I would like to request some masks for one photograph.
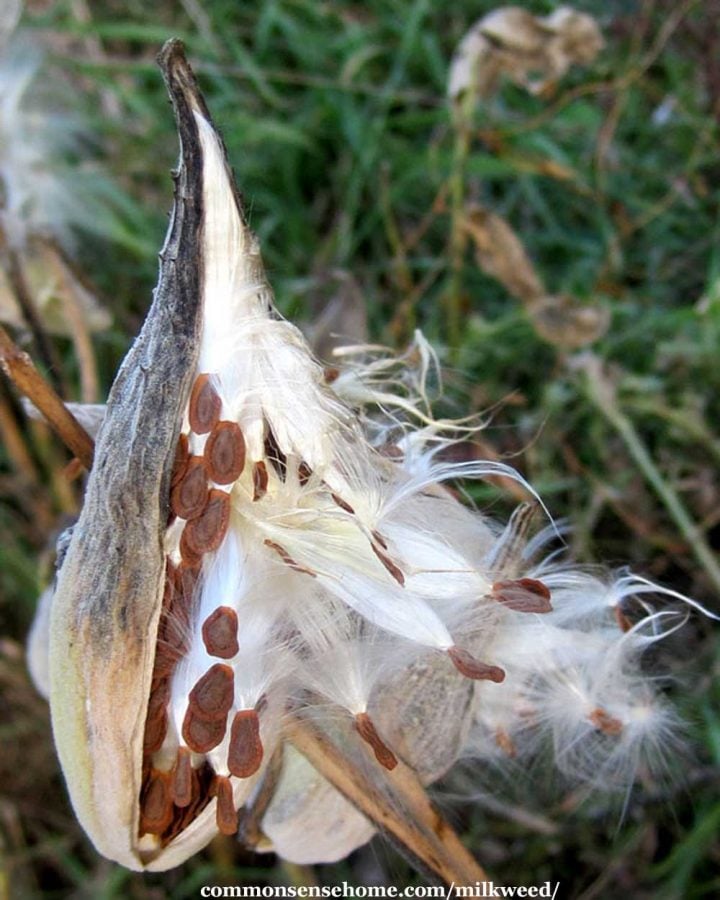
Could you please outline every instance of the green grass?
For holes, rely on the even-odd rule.
[[[183,37],[226,143],[283,313],[307,320],[338,272],[351,276],[366,304],[371,338],[399,345],[419,326],[439,349],[448,368],[448,403],[456,409],[495,409],[484,439],[537,487],[554,515],[574,522],[573,548],[582,561],[626,564],[717,609],[720,488],[720,241],[719,89],[714,72],[720,41],[716,4],[687,3],[669,35],[662,32],[679,7],[667,0],[634,4],[586,0],[577,6],[599,17],[607,45],[590,67],[572,69],[547,100],[506,84],[497,97],[472,111],[464,157],[444,94],[453,48],[474,20],[494,6],[484,0],[442,4],[421,0],[375,0],[367,3],[276,0],[253,4],[214,0],[202,22],[193,21],[180,3],[115,0],[91,5],[92,21],[79,23],[68,0],[31,5],[24,24],[51,48],[46,72],[68,84],[67,103],[84,116],[94,137],[94,163],[109,174],[95,228],[77,240],[77,262],[114,315],[113,329],[94,340],[101,380],[106,388],[149,303],[171,195],[170,169],[178,156],[171,114],[154,57],[166,37]],[[551,835],[523,827],[498,809],[465,802],[454,814],[470,845],[499,882],[526,884],[559,878],[563,898],[717,896],[720,738],[717,630],[695,618],[664,661],[681,683],[672,689],[689,722],[693,756],[677,765],[686,784],[674,793],[648,783],[635,794],[624,820],[595,803],[576,811],[567,796],[539,809],[556,827]],[[29,625],[40,579],[36,562],[49,534],[37,525],[37,497],[22,493],[10,460],[0,456],[3,502],[0,512],[0,631],[3,699],[10,713],[0,791],[0,898],[3,875],[12,881],[11,897],[192,898],[205,883],[287,883],[299,875],[268,857],[254,857],[221,842],[175,871],[161,876],[136,876],[98,859],[81,834],[64,799],[43,706],[23,680],[17,652]],[[522,238],[549,291],[610,309],[610,328],[589,350],[598,359],[615,399],[610,407],[599,400],[579,355],[543,342],[518,301],[478,267],[468,245],[452,267],[453,189],[461,202],[480,202],[505,218]],[[321,883],[382,879],[402,885],[416,878],[400,859],[375,844],[344,863],[314,871]],[[472,495],[500,515],[511,509],[510,497],[484,486]],[[37,440],[32,449],[45,481],[60,464]],[[48,523],[57,526],[68,503],[49,491]],[[75,388],[78,370],[70,341],[57,342]],[[673,111],[663,125],[653,113],[670,97]],[[564,180],[547,174],[548,162],[567,171]],[[536,1],[526,7],[543,14],[555,5]],[[512,798],[531,809],[534,798]]]

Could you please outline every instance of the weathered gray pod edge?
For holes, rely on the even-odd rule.
[[[179,41],[169,41],[158,57],[174,108],[181,144],[180,164],[175,177],[174,206],[166,240],[160,255],[159,280],[145,325],[122,364],[109,395],[106,418],[98,436],[94,465],[89,477],[84,506],[59,576],[51,617],[50,658],[51,711],[55,741],[76,815],[101,853],[132,868],[143,867],[136,845],[144,724],[162,596],[164,566],[163,539],[168,513],[168,486],[182,415],[196,368],[202,316],[202,156],[193,109],[210,119]]]

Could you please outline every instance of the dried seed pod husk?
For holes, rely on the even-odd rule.
[[[342,859],[358,847],[366,843],[375,833],[375,827],[296,750],[286,743],[283,753],[282,771],[272,800],[262,820],[262,832],[271,841],[271,846],[257,847],[262,851],[274,851],[289,861],[299,864],[332,863]]]
[[[95,462],[88,480],[84,506],[59,574],[50,617],[49,653],[50,697],[54,737],[75,813],[99,852],[132,869],[165,869],[177,865],[208,842],[216,834],[214,800],[174,838],[165,842],[139,837],[144,731],[164,589],[165,567],[163,540],[169,511],[168,498],[179,433],[197,367],[202,308],[203,157],[198,120],[211,120],[179,43],[171,40],[159,58],[177,118],[182,154],[176,176],[175,201],[167,237],[160,258],[159,281],[151,308],[141,332],[121,366],[109,396],[105,419],[97,438]],[[251,781],[234,784],[236,806],[240,806],[251,787]]]

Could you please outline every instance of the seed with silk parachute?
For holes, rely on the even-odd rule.
[[[503,530],[463,503],[444,485],[451,479],[517,474],[498,462],[450,462],[446,450],[468,427],[431,420],[425,401],[425,384],[436,358],[420,334],[406,358],[379,351],[348,350],[327,379],[296,327],[279,317],[218,136],[178,43],[170,43],[160,57],[182,138],[175,206],[161,259],[159,284],[146,323],[118,373],[99,434],[83,510],[61,561],[49,621],[49,667],[49,689],[56,744],[76,814],[100,852],[130,868],[160,870],[180,864],[219,833],[234,834],[244,809],[274,771],[274,792],[262,816],[263,848],[300,863],[337,860],[371,837],[374,827],[282,738],[287,706],[312,709],[321,728],[345,718],[372,765],[392,778],[400,759],[428,783],[442,776],[461,754],[499,763],[526,758],[546,741],[566,775],[621,788],[673,730],[673,716],[639,668],[641,652],[662,634],[662,616],[628,604],[631,597],[657,590],[640,578],[597,576],[551,558],[537,562],[544,535],[531,537],[535,502],[521,505]]]

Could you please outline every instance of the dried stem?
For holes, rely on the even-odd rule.
[[[4,394],[4,389],[0,389],[0,435],[7,450],[8,456],[14,468],[21,476],[26,485],[32,485],[37,488],[40,484],[40,480],[35,462],[30,454],[19,430],[17,422],[10,405]]]
[[[0,327],[0,365],[7,376],[24,396],[28,398],[42,413],[58,436],[87,469],[91,469],[93,458],[93,441],[84,429],[66,408],[61,399],[38,371],[28,354],[18,348],[4,328]]]
[[[387,773],[373,761],[373,779],[369,778],[348,753],[310,721],[300,716],[291,716],[286,726],[286,736],[318,771],[360,811],[403,850],[421,870],[449,885],[473,885],[487,881],[487,875],[464,846],[455,832],[433,805],[414,771],[401,761],[392,772]]]

